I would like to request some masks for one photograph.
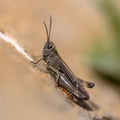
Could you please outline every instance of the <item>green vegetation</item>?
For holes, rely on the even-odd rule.
[[[120,84],[120,14],[119,12],[114,5],[113,5],[111,0],[101,0],[99,4],[98,5],[100,9],[103,12],[105,19],[110,31],[107,31],[110,33],[107,40],[105,39],[97,38],[100,41],[95,42],[92,46],[92,50],[89,55],[90,60],[90,64],[94,70],[95,70],[102,75],[107,77],[114,82],[116,82]]]

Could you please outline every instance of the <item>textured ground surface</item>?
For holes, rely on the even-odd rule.
[[[104,28],[104,24],[101,19],[101,15],[91,3],[83,0],[79,1],[66,0],[57,1],[53,0],[49,1],[45,0],[44,1],[34,0],[25,0],[21,1],[13,0],[0,0],[0,27],[7,31],[10,34],[17,39],[20,45],[30,54],[36,56],[41,55],[42,48],[44,44],[46,39],[46,35],[44,27],[42,21],[49,23],[49,15],[51,14],[53,17],[52,33],[51,38],[57,46],[59,52],[62,57],[70,67],[75,74],[83,79],[95,82],[96,85],[94,89],[90,90],[89,91],[91,95],[91,100],[101,107],[101,113],[104,112],[108,115],[110,114],[120,119],[120,106],[119,99],[120,101],[119,89],[115,86],[110,85],[107,83],[99,80],[102,78],[98,78],[84,62],[84,53],[87,47],[91,43],[90,38],[94,35],[100,35],[105,34]],[[32,68],[34,67],[20,55],[10,46],[1,40],[0,41],[0,105],[0,120],[55,120],[53,119],[61,120],[91,120],[88,112],[74,105],[71,105],[60,91],[54,87],[54,82],[50,78],[50,76],[40,72],[36,69]]]

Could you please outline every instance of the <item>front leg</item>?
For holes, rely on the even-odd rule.
[[[34,67],[38,69],[40,71],[46,73],[48,73],[48,71],[47,71],[42,68],[41,68],[40,64],[37,64],[43,60],[43,58],[38,59],[40,60],[35,61],[31,61],[31,62],[33,66]],[[46,69],[46,66],[47,65],[43,64],[45,67]]]
[[[35,65],[39,63],[39,62],[43,60],[43,58],[38,59],[40,60],[35,61],[31,61],[31,63]]]

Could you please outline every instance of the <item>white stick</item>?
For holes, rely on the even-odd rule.
[[[18,44],[16,40],[10,37],[6,34],[2,32],[0,32],[0,38],[3,38],[1,39],[8,43],[12,45],[14,48],[15,46],[15,48],[19,53],[23,55],[30,61],[34,61],[32,57],[27,53],[26,53],[22,47]]]

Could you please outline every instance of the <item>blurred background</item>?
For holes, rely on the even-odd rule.
[[[44,45],[46,41],[46,34],[45,29],[43,25],[44,20],[49,26],[49,15],[52,15],[53,21],[51,35],[51,39],[55,44],[61,56],[75,74],[79,77],[85,80],[94,82],[95,86],[92,90],[88,89],[91,97],[90,99],[99,106],[102,112],[109,114],[116,117],[120,119],[120,102],[119,104],[120,96],[120,45],[120,0],[96,0],[63,0],[59,1],[53,0],[20,0],[22,1],[14,0],[0,0],[0,29],[2,29],[8,33],[17,40],[20,45],[32,56],[38,56],[42,54],[42,50]],[[55,119],[62,120],[70,119],[68,120],[91,120],[90,115],[89,117],[88,112],[77,106],[70,103],[65,97],[62,92],[54,87],[54,83],[48,74],[40,72],[36,69],[23,57],[11,46],[4,42],[0,39],[0,85],[0,120],[53,120]]]

